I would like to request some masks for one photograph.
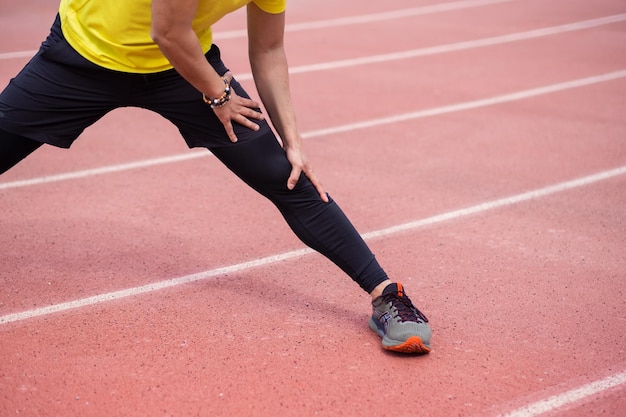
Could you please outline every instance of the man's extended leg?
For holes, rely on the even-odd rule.
[[[272,201],[278,208],[293,231],[304,243],[330,259],[372,296],[373,314],[369,324],[371,329],[383,338],[383,347],[388,350],[409,353],[426,353],[430,351],[431,330],[426,317],[413,305],[400,284],[392,283],[366,244],[337,204],[331,199],[329,203],[323,203],[314,187],[303,174],[294,190],[288,190],[286,184],[291,168],[283,150],[271,132],[258,138],[229,146],[210,149],[214,155],[250,186]]]
[[[328,204],[322,201],[311,183],[303,175],[294,190],[288,190],[286,184],[291,168],[283,150],[271,132],[258,138],[230,146],[211,149],[214,154],[230,169],[250,186],[273,202],[277,207],[293,231],[305,244],[326,256],[358,283],[368,293],[385,280],[387,276],[365,243],[336,203],[332,199]]]
[[[22,160],[41,146],[42,143],[13,134],[0,129],[0,174],[5,172]]]

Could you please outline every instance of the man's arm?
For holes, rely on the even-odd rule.
[[[152,0],[152,21],[151,36],[166,57],[181,76],[207,97],[212,98],[220,97],[224,93],[225,85],[220,76],[206,60],[197,36],[192,28],[192,24],[199,0]],[[258,125],[247,118],[260,120],[264,117],[254,109],[259,107],[258,102],[237,96],[231,89],[231,99],[223,106],[214,108],[215,113],[223,124],[231,141],[237,141],[230,121],[234,121],[254,130],[258,130]],[[229,81],[232,77],[228,73],[226,76]],[[200,93],[197,99],[201,100]]]
[[[297,127],[295,115],[290,94],[288,67],[284,46],[285,13],[275,14],[266,13],[253,3],[247,5],[249,49],[249,57],[256,88],[274,126],[282,140],[284,149],[292,166],[292,171],[287,183],[289,190],[294,188],[302,171],[306,175],[316,188],[323,201],[328,202],[328,197],[321,184],[312,170],[302,149],[302,139]]]

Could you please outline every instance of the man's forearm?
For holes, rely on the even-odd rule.
[[[286,147],[300,146],[300,137],[297,130],[296,119],[290,95],[288,67],[284,51],[281,47],[275,49],[251,54],[251,65],[257,90],[274,126]]]

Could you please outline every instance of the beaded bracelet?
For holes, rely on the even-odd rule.
[[[220,107],[226,104],[230,100],[231,96],[231,90],[229,82],[225,77],[221,77],[225,85],[224,91],[220,97],[212,99],[207,97],[205,94],[202,94],[203,101],[207,104],[212,108]]]

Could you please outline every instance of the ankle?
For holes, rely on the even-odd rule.
[[[391,280],[387,279],[379,284],[370,292],[370,296],[374,299],[375,299],[382,295],[383,292],[385,288],[389,285],[393,283]]]

